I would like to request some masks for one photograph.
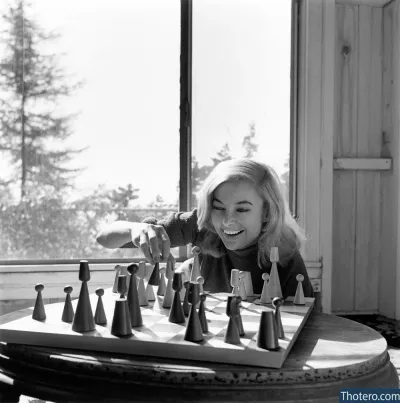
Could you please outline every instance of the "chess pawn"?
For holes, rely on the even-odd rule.
[[[240,271],[236,269],[232,269],[231,274],[231,278],[230,283],[233,288],[232,289],[232,294],[236,295],[234,296],[239,296],[239,275]]]
[[[180,292],[183,286],[181,273],[174,273],[172,284],[172,288],[174,292],[174,297],[171,308],[169,316],[169,322],[176,323],[185,323],[185,318],[183,309],[180,297]]]
[[[200,322],[203,334],[208,332],[208,325],[205,312],[205,305],[206,295],[205,293],[201,293],[200,296],[200,304],[198,312]]]
[[[154,266],[153,271],[152,269],[151,275],[148,282],[151,286],[159,286],[160,284],[160,272],[159,263],[157,262]]]
[[[284,339],[285,337],[282,321],[281,317],[280,308],[283,304],[284,302],[283,298],[282,298],[277,297],[273,299],[272,304],[274,306],[275,310],[274,315],[277,327],[277,333],[278,339]]]
[[[271,297],[269,293],[268,281],[270,276],[268,273],[263,273],[262,276],[262,278],[264,282],[261,295],[260,298],[260,303],[265,304],[270,304],[271,302]]]
[[[66,323],[70,323],[73,321],[74,313],[74,312],[71,300],[71,294],[73,290],[73,287],[68,285],[64,287],[64,291],[66,294],[65,302],[61,320]]]
[[[131,263],[133,264],[128,265],[127,269],[130,274],[130,283],[128,292],[127,297],[130,316],[131,326],[134,327],[138,327],[143,325],[137,286],[137,280],[136,273],[138,272],[139,268],[137,264]]]
[[[165,268],[161,268],[163,269],[160,269],[160,278],[157,293],[158,296],[163,296],[165,295],[166,287],[165,272]]]
[[[247,297],[245,285],[245,272],[241,271],[239,273],[239,295],[243,301],[247,300]]]
[[[276,247],[271,247],[270,260],[272,264],[271,268],[269,281],[268,283],[269,293],[271,298],[280,297],[282,297],[282,293],[280,281],[277,267],[277,263],[279,260],[278,248]]]
[[[301,273],[296,276],[296,281],[297,279],[298,283],[295,296],[294,299],[293,304],[298,305],[305,305],[306,301],[305,300],[303,288],[302,283],[304,279],[304,277]]]
[[[119,265],[117,264],[114,268],[115,272],[114,285],[113,283],[112,293],[117,293],[118,281],[118,277],[121,273],[121,265]]]
[[[32,316],[32,319],[36,320],[41,321],[46,319],[46,315],[43,301],[42,296],[42,292],[44,288],[44,284],[39,283],[35,285],[35,290],[37,293],[37,295],[35,304]]]
[[[229,295],[227,301],[226,313],[229,318],[228,326],[225,332],[224,339],[225,343],[234,344],[240,344],[240,336],[239,329],[237,323],[237,310],[239,309],[237,301],[237,297],[233,295]]]
[[[190,276],[190,281],[192,282],[196,282],[197,278],[201,276],[200,265],[199,254],[201,253],[201,249],[199,246],[195,246],[192,248],[192,252],[194,256],[193,261],[192,268]]]
[[[100,325],[105,325],[107,322],[106,316],[103,304],[102,297],[104,294],[104,289],[102,288],[97,288],[95,292],[98,297],[95,313],[94,318],[95,324]]]
[[[185,341],[199,342],[204,339],[201,325],[196,306],[199,300],[199,283],[189,283],[189,289],[188,300],[191,305],[187,326],[184,338]]]
[[[236,318],[239,334],[242,338],[245,334],[241,314],[240,312],[241,302],[242,301],[240,296],[237,296],[236,299],[237,308],[236,310],[236,314],[235,318]]]
[[[140,261],[142,262],[139,262],[139,268],[137,272],[137,276],[139,279],[137,288],[140,306],[147,306],[148,304],[147,294],[146,289],[144,283],[144,278],[146,275],[146,264],[144,261]]]
[[[173,300],[174,294],[174,292],[172,286],[173,277],[174,273],[173,268],[173,264],[171,260],[167,261],[166,274],[167,282],[166,289],[163,302],[162,305],[163,308],[171,308]]]
[[[275,319],[274,314],[272,310],[270,310],[261,312],[258,334],[257,332],[257,347],[268,350],[277,350],[279,347],[279,343],[277,333],[277,328]]]
[[[114,312],[111,329],[111,334],[115,336],[120,337],[128,336],[132,334],[130,316],[127,298],[125,296],[127,292],[127,284],[125,275],[120,275],[118,281],[118,292],[120,295],[118,299],[116,299],[115,304]]]
[[[87,283],[90,279],[90,274],[88,261],[84,260],[80,261],[79,275],[79,279],[82,283],[75,313],[72,325],[72,330],[76,332],[86,332],[95,330],[95,324],[90,301],[88,287]]]
[[[189,293],[189,289],[190,281],[189,280],[184,282],[184,287],[186,290],[184,297],[183,303],[182,303],[184,314],[185,316],[189,316],[190,308],[189,302],[188,299]]]

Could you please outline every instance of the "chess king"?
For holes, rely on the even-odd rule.
[[[297,275],[301,274],[303,278],[302,285],[304,297],[312,297],[313,293],[311,283],[299,250],[305,238],[301,229],[291,215],[277,175],[268,165],[251,159],[241,158],[221,162],[214,169],[205,181],[198,195],[198,207],[192,211],[172,213],[160,220],[150,217],[141,222],[116,221],[101,230],[96,239],[103,246],[109,248],[134,247],[140,248],[149,263],[166,262],[170,255],[170,248],[191,244],[200,248],[201,252],[198,256],[201,266],[201,275],[204,279],[204,290],[212,292],[231,292],[231,269],[250,272],[254,294],[261,294],[264,284],[263,273],[277,272],[283,298],[295,295],[298,286]],[[176,269],[182,273],[183,282],[190,280],[190,268],[193,264],[193,259],[188,259]],[[271,253],[274,248],[279,250],[279,262],[271,262]]]

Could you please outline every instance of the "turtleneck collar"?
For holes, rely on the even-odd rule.
[[[235,250],[227,250],[228,255],[233,256],[239,258],[246,258],[250,256],[251,255],[257,256],[258,243],[256,242],[252,244],[243,249]]]

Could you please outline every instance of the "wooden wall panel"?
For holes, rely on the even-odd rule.
[[[358,61],[357,57],[358,47],[358,6],[338,5],[336,9],[336,33],[335,88],[335,130],[333,146],[333,157],[355,157],[357,150],[357,81]],[[355,239],[356,173],[351,171],[334,171],[333,178],[333,223],[332,230],[333,234],[332,257],[332,311],[348,311],[353,309],[354,303],[354,294],[355,260],[354,249]]]

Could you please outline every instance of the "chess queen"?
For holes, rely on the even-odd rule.
[[[140,248],[148,261],[154,263],[167,260],[172,247],[183,246],[190,243],[201,248],[201,275],[204,279],[204,290],[212,292],[231,292],[230,275],[232,269],[250,272],[254,293],[261,294],[264,281],[261,274],[271,272],[271,248],[277,247],[279,251],[278,271],[283,297],[295,295],[298,283],[295,277],[299,274],[305,276],[302,284],[305,297],[311,297],[313,293],[311,283],[299,250],[305,239],[303,232],[291,215],[277,174],[267,165],[251,159],[243,158],[224,161],[217,165],[205,181],[198,195],[198,207],[192,211],[172,213],[160,221],[150,217],[141,223],[117,221],[102,230],[97,237],[97,241],[102,245],[109,248],[130,247]],[[184,281],[190,277],[189,268],[193,260],[189,259],[176,270],[182,271]]]

